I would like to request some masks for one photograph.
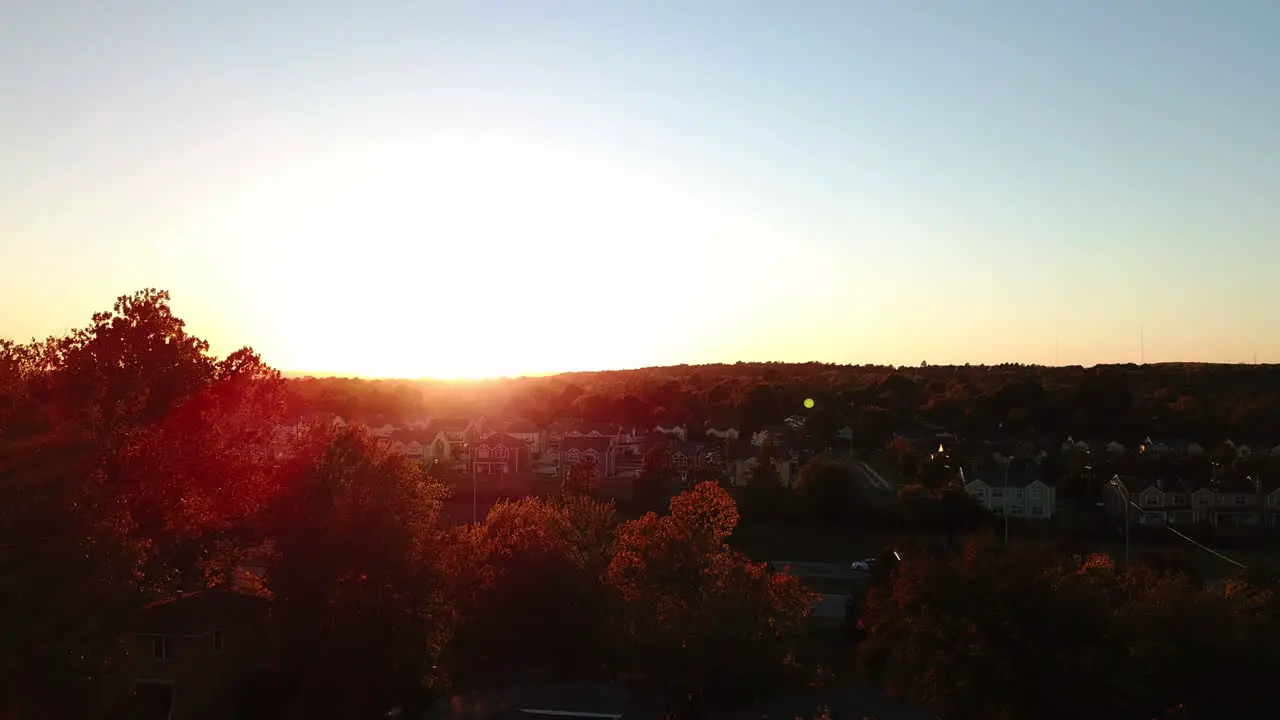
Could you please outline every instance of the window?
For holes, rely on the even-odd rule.
[[[487,446],[483,446],[477,449],[477,458],[487,459],[489,456],[489,450]]]
[[[992,497],[1004,497],[1004,487],[993,487],[991,490]]]
[[[1168,496],[1169,504],[1176,505],[1181,505],[1185,504],[1185,497],[1181,494],[1172,494]]]
[[[576,450],[570,450],[567,455],[567,461],[572,464],[577,462],[580,458],[579,452]]]
[[[1196,496],[1195,500],[1195,504],[1202,506],[1209,506],[1211,499],[1208,494],[1201,494]]]
[[[583,458],[590,461],[594,462],[598,461],[598,457],[597,453],[593,450],[589,450],[583,453]]]
[[[1045,514],[1045,508],[1041,506],[1035,505],[1030,508],[1030,512],[1031,516],[1036,517],[1043,517]]]
[[[1236,494],[1234,497],[1234,505],[1247,505],[1247,499],[1244,495]]]
[[[505,459],[508,455],[508,451],[506,447],[498,447],[495,451],[495,457],[501,459]]]
[[[173,658],[173,638],[170,636],[155,636],[153,639],[153,656],[157,659],[167,660]]]
[[[214,630],[212,634],[212,646],[214,651],[223,651],[223,635],[221,630]]]
[[[1143,505],[1150,506],[1155,506],[1159,505],[1160,499],[1158,495],[1154,493],[1150,493],[1142,495]]]
[[[1045,494],[1045,489],[1041,487],[1035,487],[1030,490],[1030,495],[1031,499],[1040,500],[1044,498]]]
[[[1012,491],[1012,497],[1015,499],[1022,499],[1024,495],[1023,489],[1017,488]]]
[[[1011,508],[1011,514],[1015,515],[1019,515],[1023,514],[1023,505],[1013,505]]]
[[[685,468],[687,464],[687,460],[685,456],[681,454],[678,454],[673,457],[675,467],[681,469]]]

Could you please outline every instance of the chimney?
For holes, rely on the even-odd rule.
[[[1156,488],[1162,492],[1164,491],[1164,482],[1163,478],[1157,478],[1156,483]]]

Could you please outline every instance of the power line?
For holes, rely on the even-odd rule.
[[[1248,569],[1246,565],[1223,554],[1187,536],[1166,523],[1164,527],[1172,533],[1201,549],[1214,555],[1221,559],[1242,569]],[[1136,509],[1141,513],[1145,512],[1142,507],[1133,502],[1129,497],[1127,488],[1125,488],[1123,498],[1126,503]],[[1129,522],[1126,513],[1126,525]]]

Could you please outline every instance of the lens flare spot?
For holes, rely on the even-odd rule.
[[[815,401],[811,398],[806,398],[803,403],[806,409],[812,409],[815,405]]]

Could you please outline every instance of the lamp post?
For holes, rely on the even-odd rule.
[[[1004,543],[1007,547],[1009,540],[1009,513],[1010,507],[1009,502],[1010,498],[1009,477],[1010,469],[1015,459],[1014,455],[1007,458],[1004,482],[1004,506],[1002,515],[1004,519]]]
[[[468,465],[470,466],[473,489],[473,498],[472,521],[473,525],[477,523],[477,511],[478,497],[476,473],[476,466],[472,454],[472,450],[469,443],[464,443],[463,447],[466,452]]]
[[[1130,557],[1130,545],[1129,512],[1130,499],[1127,488],[1119,481],[1118,476],[1114,478],[1108,483],[1116,488],[1124,507],[1125,513],[1124,523],[1125,539],[1125,550],[1124,555],[1126,567],[1129,565]]]

